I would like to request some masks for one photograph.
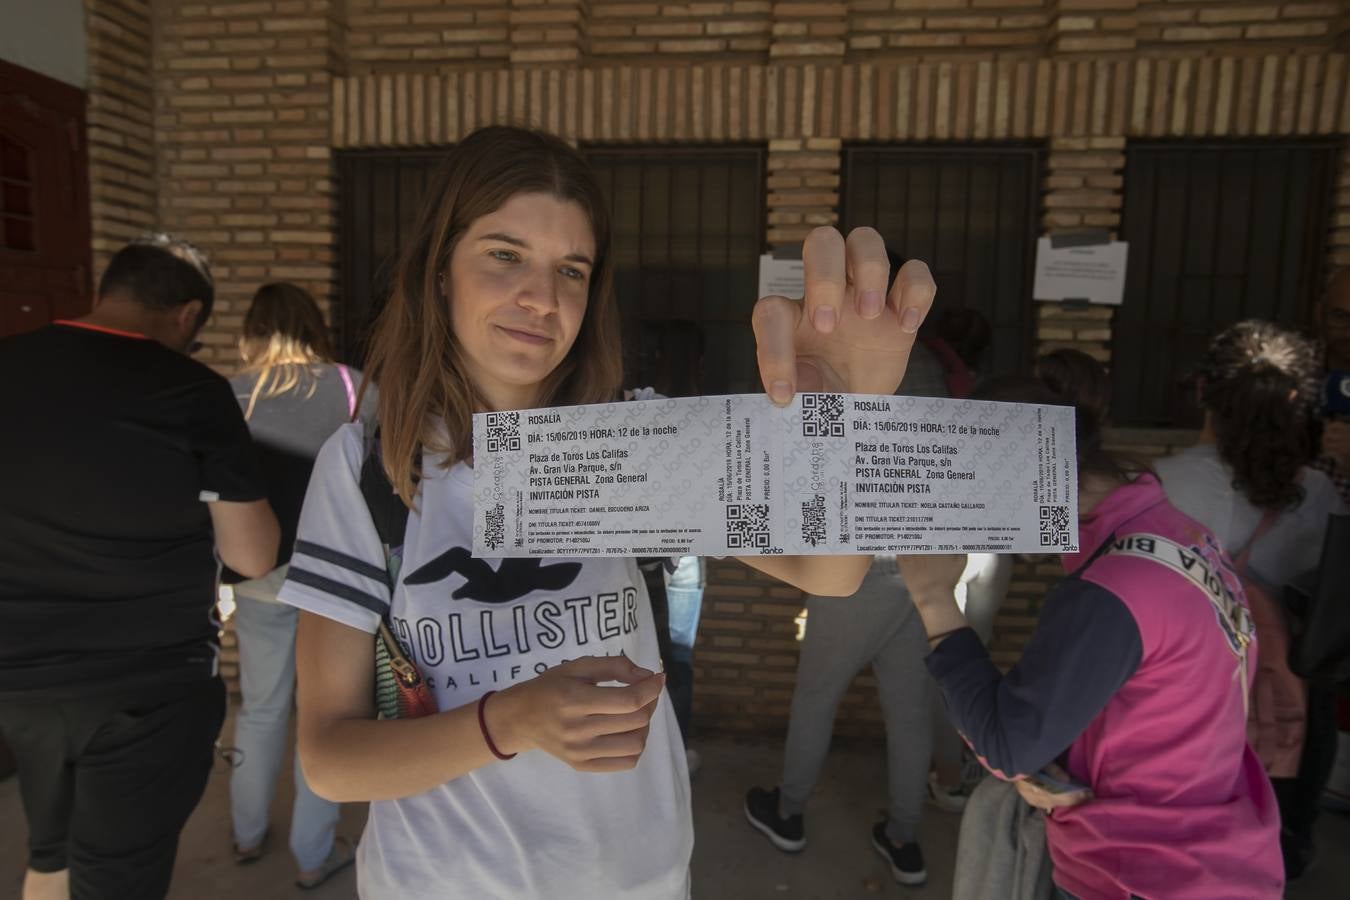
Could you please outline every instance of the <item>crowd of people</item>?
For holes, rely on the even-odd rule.
[[[260,859],[295,711],[294,798],[288,842],[300,888],[314,888],[353,863],[361,897],[674,898],[690,897],[693,651],[708,565],[701,559],[473,560],[473,413],[653,397],[624,383],[606,198],[576,149],[543,132],[492,126],[456,144],[400,258],[361,371],[336,361],[320,306],[295,284],[262,285],[242,322],[239,372],[229,381],[190,357],[215,295],[204,254],[162,234],[129,244],[110,260],[89,314],[0,342],[0,414],[11,427],[0,447],[0,730],[16,757],[30,849],[24,900],[166,897],[181,829],[204,792],[225,714],[216,609],[229,609],[239,644],[241,706],[221,753],[230,763],[231,854],[239,865]],[[1290,669],[1280,596],[1286,584],[1318,573],[1330,516],[1345,514],[1350,480],[1350,426],[1323,418],[1320,383],[1327,368],[1350,370],[1350,274],[1334,278],[1320,314],[1329,350],[1269,322],[1241,321],[1214,337],[1191,386],[1205,420],[1196,445],[1158,461],[1130,459],[1107,447],[1110,381],[1102,365],[1075,350],[1044,355],[1030,374],[984,371],[990,328],[969,310],[930,310],[937,290],[923,262],[891,256],[877,231],[820,229],[805,240],[806,298],[761,297],[752,316],[760,375],[774,404],[816,390],[1068,405],[1076,410],[1080,552],[1069,554],[1017,665],[1002,673],[987,651],[1014,564],[1010,556],[746,557],[738,561],[805,592],[807,614],[780,778],[745,794],[747,823],[786,853],[806,848],[806,806],[829,749],[836,709],[857,672],[873,668],[887,733],[888,806],[871,839],[900,885],[927,880],[918,830],[924,800],[963,815],[956,896],[1154,898],[1277,897],[1313,856],[1312,828],[1335,749],[1334,684],[1307,683]],[[495,614],[604,594],[637,596],[631,629],[520,638],[505,650],[485,641]],[[340,802],[370,803],[361,840],[337,833]]]

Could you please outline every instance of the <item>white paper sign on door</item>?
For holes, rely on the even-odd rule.
[[[1127,242],[1119,241],[1087,246],[1053,247],[1050,237],[1042,237],[1038,240],[1033,293],[1034,299],[1040,301],[1066,301],[1077,300],[1100,304],[1118,305],[1122,303],[1126,276]]]

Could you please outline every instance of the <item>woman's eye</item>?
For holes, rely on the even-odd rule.
[[[564,267],[559,271],[567,278],[579,281],[584,281],[586,277],[586,273],[578,269],[571,267]]]
[[[499,249],[489,251],[489,255],[493,258],[503,262],[518,262],[519,258],[518,254],[512,251]]]

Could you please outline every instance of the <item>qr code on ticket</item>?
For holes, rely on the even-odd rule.
[[[499,549],[505,543],[504,527],[505,521],[504,504],[498,503],[486,511],[486,520],[484,542],[489,550]]]
[[[801,404],[804,437],[821,437],[840,438],[844,437],[844,397],[838,394],[823,394],[803,393]]]
[[[802,503],[802,538],[804,542],[813,546],[818,546],[825,542],[827,536],[825,499],[823,495],[817,494],[810,500]]]
[[[727,544],[728,549],[766,549],[770,547],[769,507],[765,504],[729,504],[726,508]]]
[[[1040,545],[1044,547],[1069,547],[1072,542],[1069,528],[1070,524],[1068,507],[1061,505],[1041,505],[1039,509]]]
[[[521,447],[521,441],[519,431],[519,412],[514,412],[488,413],[486,430],[487,448],[488,453],[494,453],[506,451],[519,451]]]

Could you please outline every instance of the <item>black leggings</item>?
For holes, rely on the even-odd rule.
[[[167,896],[180,831],[203,794],[214,757],[214,744],[225,714],[224,683],[214,678],[191,684],[63,701],[0,702],[0,725],[17,758],[19,785],[29,831],[30,868],[47,874],[69,868],[71,900],[153,900]]]

